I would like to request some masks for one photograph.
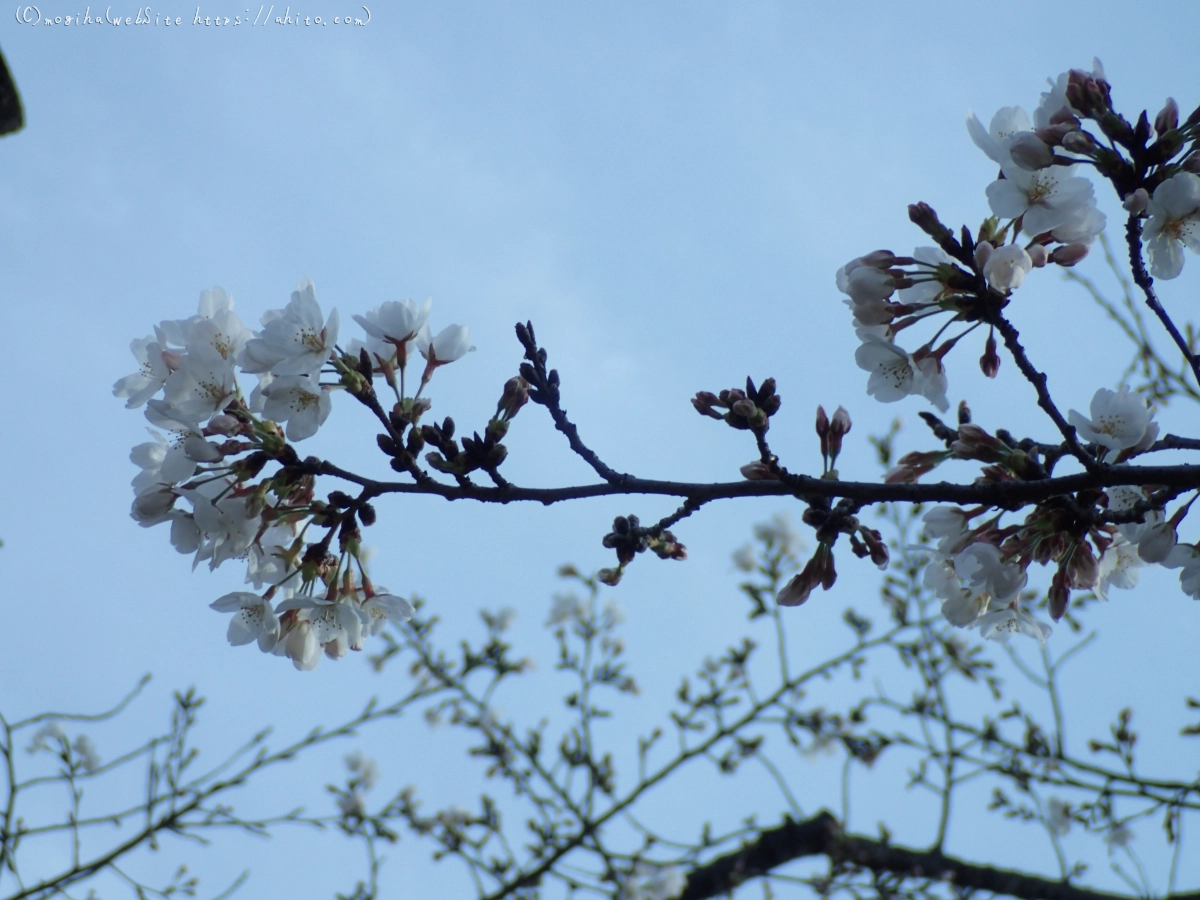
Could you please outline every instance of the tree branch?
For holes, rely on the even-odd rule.
[[[898,846],[879,840],[842,833],[836,818],[826,810],[800,823],[787,818],[781,826],[765,831],[754,841],[691,872],[680,900],[700,900],[724,894],[752,878],[759,877],[792,860],[810,856],[826,856],[834,864],[845,864],[879,873],[886,872],[908,877],[945,881],[959,888],[968,888],[1028,900],[1131,900],[1125,896],[1079,887],[1063,882],[990,866],[973,864],[933,851],[924,851]],[[1200,900],[1200,892],[1170,895],[1170,900]]]

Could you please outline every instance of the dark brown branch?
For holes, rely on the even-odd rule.
[[[989,506],[1013,510],[1060,495],[1120,485],[1158,485],[1185,490],[1200,489],[1200,465],[1157,466],[1098,466],[1095,471],[1033,481],[962,484],[943,482],[928,484],[891,484],[826,480],[809,476],[789,474],[789,484],[778,481],[750,481],[703,483],[676,482],[625,476],[621,482],[547,488],[532,488],[513,485],[497,488],[475,485],[467,487],[431,482],[419,484],[378,481],[353,474],[331,463],[314,461],[310,472],[339,477],[369,489],[371,497],[387,494],[419,494],[440,496],[446,499],[498,503],[530,501],[546,505],[577,499],[606,496],[649,495],[680,497],[691,501],[697,507],[714,500],[750,497],[792,496],[801,491],[806,497],[847,498],[862,505],[884,502],[943,503]]]
[[[1153,288],[1153,280],[1145,268],[1141,251],[1142,224],[1139,215],[1130,214],[1126,226],[1126,236],[1132,273],[1134,282],[1142,291],[1146,299],[1146,304],[1157,317],[1179,349],[1200,386],[1200,355],[1194,353],[1188,343],[1160,303]]]
[[[925,851],[902,847],[879,840],[842,833],[836,818],[825,810],[812,818],[799,822],[788,819],[780,826],[765,831],[754,841],[691,872],[680,900],[697,900],[724,895],[746,881],[766,874],[789,861],[808,856],[827,856],[833,864],[850,865],[876,873],[890,873],[910,878],[943,881],[955,886],[1029,900],[1132,900],[1127,897],[1075,886],[1069,883],[960,860],[935,851]],[[1200,900],[1200,892],[1170,895],[1170,900]]]
[[[566,436],[572,450],[583,459],[604,479],[611,484],[622,484],[631,477],[617,472],[604,463],[595,452],[585,445],[579,435],[577,427],[570,421],[560,402],[560,383],[557,370],[546,370],[547,352],[538,347],[531,322],[516,325],[517,335],[525,350],[528,364],[522,366],[521,374],[531,385],[530,399],[546,408],[552,416],[556,429]]]
[[[1019,334],[1015,327],[1001,315],[997,314],[994,321],[988,320],[1001,334],[1008,349],[1021,372],[1034,387],[1038,398],[1038,404],[1051,419],[1064,437],[1068,449],[1091,472],[1099,471],[1100,465],[1083,448],[1078,441],[1075,429],[1067,423],[1050,396],[1047,387],[1047,377],[1033,366],[1019,340]]]

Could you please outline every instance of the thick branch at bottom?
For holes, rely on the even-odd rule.
[[[965,862],[936,851],[911,849],[877,840],[843,833],[835,817],[826,810],[799,823],[788,818],[782,825],[765,831],[754,841],[691,872],[680,900],[697,900],[723,895],[749,880],[759,877],[792,860],[810,856],[827,856],[833,863],[849,865],[876,873],[889,873],[916,879],[942,881],[955,886],[1028,900],[1134,900],[1130,897],[1079,887],[1068,883],[1010,870]],[[1200,900],[1200,892],[1170,895],[1166,900]]]

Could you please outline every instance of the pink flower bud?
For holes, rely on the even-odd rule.
[[[1070,267],[1075,265],[1087,256],[1089,248],[1086,244],[1073,243],[1058,246],[1052,251],[1049,258],[1051,262],[1066,267]]]
[[[1061,565],[1053,577],[1048,596],[1049,613],[1052,619],[1057,622],[1061,619],[1065,612],[1069,603],[1070,590],[1066,582],[1066,575],[1064,569]]]
[[[1033,244],[1026,249],[1034,268],[1040,268],[1046,265],[1048,258],[1048,254],[1044,245],[1040,244]]]
[[[1095,148],[1095,143],[1087,133],[1082,131],[1072,131],[1063,137],[1062,142],[1063,149],[1078,154],[1089,154],[1093,152]]]
[[[812,566],[810,561],[803,571],[792,578],[777,595],[777,604],[781,606],[798,606],[806,602],[813,589],[819,584],[819,579],[815,579],[811,570]]]
[[[867,266],[879,269],[888,269],[895,265],[897,258],[891,251],[885,250],[878,250],[860,257],[861,264]]]
[[[987,378],[995,378],[998,372],[1001,361],[997,353],[997,344],[993,333],[989,331],[988,337],[985,343],[985,353],[980,359],[980,369]]]
[[[1175,99],[1168,97],[1163,108],[1156,116],[1154,124],[1156,134],[1161,136],[1166,132],[1178,128],[1179,116],[1179,110]]]
[[[740,471],[743,477],[747,480],[777,480],[777,476],[771,471],[770,467],[765,464],[760,460],[756,460],[740,467]]]
[[[843,437],[851,430],[852,424],[849,414],[840,404],[831,421],[829,429],[828,449],[831,460],[831,464],[835,461],[841,450]]]

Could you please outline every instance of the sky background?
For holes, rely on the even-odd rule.
[[[751,440],[696,415],[688,397],[774,375],[785,404],[770,431],[774,448],[793,471],[820,472],[811,415],[844,404],[856,423],[839,469],[847,480],[879,477],[866,438],[901,417],[900,451],[933,447],[917,418],[919,397],[884,407],[869,397],[833,272],[850,258],[884,246],[901,253],[928,242],[907,220],[905,204],[924,199],[951,225],[979,225],[995,166],[970,143],[962,119],[1016,103],[1032,111],[1048,76],[1102,58],[1120,110],[1154,114],[1172,94],[1186,115],[1199,101],[1194,3],[1012,3],[988,10],[972,4],[469,2],[375,6],[363,28],[329,21],[362,9],[319,0],[289,10],[329,25],[197,27],[194,4],[152,8],[185,18],[182,27],[34,26],[0,17],[0,43],[25,102],[27,129],[0,142],[0,335],[11,383],[0,395],[0,561],[8,635],[0,661],[0,709],[10,720],[46,710],[95,711],[109,706],[149,671],[155,680],[116,727],[92,733],[103,759],[166,722],[171,692],[194,684],[209,700],[197,740],[210,760],[269,723],[283,740],[350,717],[373,695],[396,696],[402,673],[373,674],[361,658],[323,662],[315,673],[225,642],[226,619],[207,604],[241,584],[237,567],[193,572],[160,529],[140,529],[129,517],[129,447],[146,439],[142,415],[111,396],[112,383],[135,368],[127,346],[161,320],[192,315],[201,290],[223,285],[250,327],[309,275],[324,309],[340,309],[343,340],[360,334],[349,316],[393,299],[434,297],[432,324],[468,323],[477,352],[437,373],[430,390],[436,416],[453,415],[462,430],[482,427],[521,356],[512,323],[531,319],[563,380],[564,402],[589,444],[614,468],[648,477],[725,481],[755,455]],[[593,500],[547,509],[485,507],[395,496],[379,501],[374,577],[398,593],[426,596],[452,635],[478,633],[477,608],[514,607],[518,648],[543,662],[533,698],[501,697],[506,712],[530,722],[559,690],[544,622],[562,562],[590,571],[612,562],[598,542],[617,513],[653,520],[675,507],[662,499]],[[675,530],[692,555],[684,565],[639,558],[617,590],[631,662],[645,690],[610,728],[613,744],[627,749],[660,718],[679,679],[742,632],[745,610],[729,555],[782,501],[713,504]],[[1200,604],[1181,595],[1171,573],[1157,572],[1088,617],[1100,636],[1068,681],[1075,734],[1100,734],[1116,708],[1134,706],[1152,771],[1186,774],[1196,747],[1155,755],[1154,739],[1186,724],[1182,695],[1199,696]],[[357,746],[380,761],[380,798],[412,782],[432,804],[470,804],[482,788],[464,778],[457,737],[413,719],[373,729],[245,792],[250,808],[332,810],[321,785],[342,779],[340,755]],[[1050,268],[1033,274],[1010,313],[1061,406],[1085,410],[1097,387],[1115,387],[1128,356],[1113,325]],[[172,843],[142,865],[168,870],[186,860],[210,897],[247,866],[254,871],[242,896],[330,896],[362,875],[362,851],[338,836],[290,830],[270,840],[224,837],[209,851]],[[947,358],[951,403],[967,398],[980,425],[1053,439],[1009,359],[994,383],[977,373],[982,337]],[[838,586],[790,614],[797,658],[818,660],[847,604],[879,616],[874,568],[842,554]],[[538,408],[526,408],[510,431],[509,479],[544,486],[594,481]],[[981,798],[955,820],[948,851],[978,860],[1053,872],[1046,839],[982,813]],[[660,819],[692,837],[704,819],[731,823],[754,811],[773,821],[783,805],[751,780],[750,787],[711,786],[657,802]],[[389,852],[382,897],[465,896],[470,887],[454,863],[429,864],[427,848],[407,838]],[[899,789],[903,767],[875,775],[854,810],[863,832],[885,817],[901,842],[931,841],[929,808]],[[345,401],[304,449],[364,474],[388,475],[365,413]],[[1165,306],[1184,321],[1200,287],[1200,261],[1189,257],[1182,278],[1161,288]],[[806,813],[838,800],[828,780],[795,770]],[[1079,842],[1097,885],[1120,890],[1097,841]],[[1157,832],[1140,835],[1157,889],[1165,886]],[[1166,430],[1195,434],[1188,409],[1159,411]],[[81,15],[87,4],[47,1],[41,16]],[[202,3],[199,15],[246,15],[233,3]],[[1110,285],[1096,254],[1079,271]],[[1180,888],[1200,885],[1200,866],[1181,869]],[[65,849],[46,844],[44,862],[54,866]],[[1120,209],[1099,189],[1112,224]]]

